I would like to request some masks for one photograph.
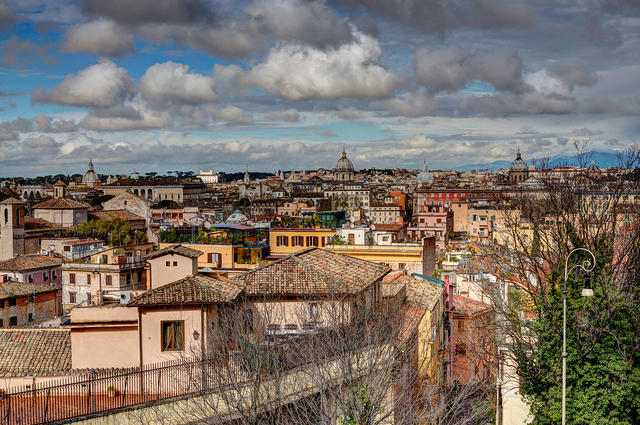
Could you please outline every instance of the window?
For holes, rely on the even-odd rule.
[[[457,343],[455,347],[455,354],[458,355],[465,355],[466,353],[466,345],[463,343]]]
[[[292,246],[303,246],[303,237],[301,236],[293,236],[292,239]]]
[[[71,246],[67,246],[69,245],[65,246],[64,245],[63,250],[67,252],[71,251]]]
[[[173,261],[173,267],[177,267],[178,264],[177,261]]]
[[[170,261],[166,261],[166,267],[170,267],[170,263],[171,265]]]
[[[308,238],[307,236],[307,246],[311,246],[316,247],[318,246],[318,237],[313,236],[309,236]]]
[[[4,323],[3,319],[0,319],[0,328],[4,328]]]
[[[32,303],[35,302],[35,296],[34,294],[30,294],[29,296],[28,294],[27,301],[28,303]]]
[[[113,277],[111,275],[107,275],[105,278],[105,284],[109,286],[111,286],[113,283]]]
[[[28,320],[29,322],[33,322],[33,313],[28,313]]]
[[[76,292],[69,292],[69,303],[71,304],[75,304],[76,302]]]
[[[57,274],[55,270],[52,270],[51,274],[51,278],[54,279],[58,278],[57,277]]]
[[[44,281],[48,280],[48,274],[47,272],[43,272],[42,275],[43,280],[46,280]]]
[[[33,275],[29,275],[28,274],[27,279],[29,283],[33,283]]]
[[[288,246],[288,236],[277,236],[276,243],[277,246]]]
[[[162,351],[179,351],[184,349],[184,321],[161,321],[161,327]]]
[[[16,304],[16,298],[9,298],[8,301],[8,305],[9,307],[17,305]]]
[[[142,282],[143,278],[143,273],[140,271],[138,271],[137,274],[137,280],[138,282]]]
[[[10,324],[9,322],[10,327],[16,327],[18,322],[17,320],[17,316],[13,316],[11,317],[10,318]]]
[[[89,286],[91,283],[91,276],[92,275],[88,274],[86,276],[86,282]]]
[[[313,302],[309,304],[309,315],[310,321],[315,322],[319,321],[320,317],[320,308],[319,303],[315,302]]]
[[[0,309],[5,307],[5,300],[3,299],[1,300],[0,301]]]

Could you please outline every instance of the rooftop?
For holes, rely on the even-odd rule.
[[[8,281],[10,282],[0,282],[0,299],[3,299],[13,297],[18,297],[57,291],[58,288],[51,286],[40,284],[33,284]]]
[[[69,330],[53,329],[0,329],[0,375],[47,375],[71,370],[71,343]]]
[[[144,218],[133,213],[127,210],[102,210],[100,211],[94,211],[90,212],[90,219],[107,220],[113,220],[117,218],[127,221],[138,220],[144,220]]]
[[[206,304],[232,302],[242,290],[233,283],[223,281],[210,277],[202,275],[192,275],[179,280],[145,292],[132,300],[128,305],[139,306],[176,305],[194,304],[199,305]]]
[[[250,295],[293,295],[356,294],[365,289],[388,273],[390,268],[384,265],[360,259],[315,248],[311,248],[292,254],[267,265],[255,269],[232,278]]]
[[[91,207],[87,204],[80,202],[67,198],[54,198],[43,202],[33,207],[35,209],[87,209]]]
[[[153,259],[165,255],[179,255],[184,256],[190,258],[197,258],[204,253],[203,252],[183,246],[178,244],[179,245],[174,245],[161,249],[157,251],[153,252],[146,256],[147,260]]]
[[[475,315],[487,311],[491,310],[491,306],[482,302],[471,299],[465,296],[459,295],[454,295],[454,309],[455,313],[459,314],[468,315]]]
[[[11,259],[0,262],[0,270],[7,271],[25,271],[58,266],[63,262],[60,258],[53,257],[42,255],[31,255],[27,256],[18,256]]]

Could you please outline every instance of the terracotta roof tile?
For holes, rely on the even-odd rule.
[[[153,252],[146,256],[147,260],[159,257],[165,255],[179,255],[184,256],[190,258],[197,258],[204,253],[203,252],[183,246],[178,244],[179,245],[174,245],[161,249],[157,251]]]
[[[47,375],[71,370],[71,343],[69,330],[55,329],[30,329],[20,330],[0,329],[0,375]]]
[[[319,249],[314,248],[293,254],[267,265],[242,274],[233,278],[245,291],[249,295],[306,295],[339,294],[357,294],[385,275],[390,269],[386,266],[360,259]]]
[[[425,310],[431,311],[439,299],[442,295],[444,289],[434,284],[424,280],[418,279],[405,275],[403,275],[394,282],[401,282],[406,284],[407,303],[412,306],[416,306]]]
[[[113,220],[117,218],[127,221],[140,220],[144,220],[144,218],[133,213],[127,210],[104,210],[100,211],[91,211],[89,214],[89,220]]]
[[[55,230],[60,228],[60,226],[54,223],[52,223],[44,219],[40,218],[25,218],[24,223],[25,231],[36,231],[51,230]]]
[[[15,271],[25,271],[50,267],[60,266],[63,261],[59,258],[55,257],[51,257],[44,255],[31,255],[27,256],[18,256],[11,259],[0,262],[0,270]]]
[[[128,305],[139,306],[165,305],[208,304],[230,302],[234,300],[242,290],[235,283],[224,282],[217,279],[202,275],[196,275],[194,276],[188,276],[179,280],[145,292],[141,294],[132,300]]]
[[[479,301],[473,300],[465,296],[459,295],[454,295],[454,312],[458,314],[471,315],[475,315],[487,311],[491,310],[491,306],[488,304]]]
[[[91,207],[87,204],[80,202],[67,198],[54,198],[43,202],[33,207],[35,209],[87,209]]]
[[[39,293],[44,293],[57,291],[58,288],[42,284],[33,284],[18,282],[9,282],[0,282],[0,299],[38,294]]]

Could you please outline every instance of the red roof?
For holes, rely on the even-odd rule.
[[[34,209],[89,209],[90,205],[80,202],[67,198],[55,198],[43,202],[35,206]]]
[[[31,255],[29,256],[18,256],[8,260],[0,262],[0,270],[7,271],[25,271],[60,266],[63,261],[59,258],[42,255]]]
[[[491,310],[491,306],[482,302],[471,299],[465,296],[459,295],[454,295],[454,312],[458,314],[469,315],[475,315],[481,313],[485,311]]]

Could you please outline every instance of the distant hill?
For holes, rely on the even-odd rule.
[[[618,165],[618,160],[616,152],[594,151],[590,151],[587,155],[589,165],[593,160],[599,167],[609,167]],[[468,164],[455,167],[455,169],[459,171],[482,170],[491,170],[508,169],[512,161],[499,160],[488,163],[482,163]],[[550,158],[549,164],[553,167],[562,165],[575,166],[579,165],[577,155],[572,156],[560,156]],[[533,158],[536,163],[539,163],[543,158]],[[523,158],[527,161],[527,164],[530,164],[532,159]]]

